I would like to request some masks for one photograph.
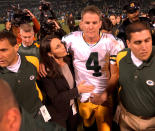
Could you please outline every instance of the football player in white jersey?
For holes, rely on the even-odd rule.
[[[81,18],[80,27],[82,31],[72,33],[62,38],[62,41],[66,42],[66,46],[68,50],[71,54],[73,58],[73,64],[75,72],[75,78],[77,86],[81,82],[79,81],[85,80],[87,84],[95,86],[95,90],[91,93],[85,93],[81,94],[79,106],[80,115],[81,115],[84,121],[84,125],[89,128],[96,120],[98,131],[110,131],[110,129],[112,118],[112,105],[108,104],[111,100],[110,93],[112,92],[113,88],[117,83],[118,79],[118,75],[116,63],[116,55],[121,49],[117,41],[110,36],[105,34],[100,34],[100,29],[102,24],[101,17],[101,12],[97,7],[93,6],[88,6],[81,12]],[[102,105],[97,105],[101,103],[100,100],[102,100]],[[92,101],[97,103],[94,104],[93,105]]]

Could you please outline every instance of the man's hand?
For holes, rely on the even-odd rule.
[[[102,105],[107,104],[108,95],[107,91],[105,91],[101,94],[92,93],[91,95],[90,100],[93,104],[99,105]]]
[[[31,18],[34,18],[35,17],[31,12],[30,10],[26,9],[23,10],[27,12],[30,17],[31,15]]]

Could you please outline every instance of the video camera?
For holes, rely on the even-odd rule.
[[[41,27],[40,31],[41,35],[41,39],[45,37],[46,35],[50,35],[51,33],[56,32],[56,26],[54,22],[51,21],[56,19],[56,18],[54,13],[51,8],[51,3],[49,2],[44,1],[46,0],[42,0],[40,1],[41,11],[40,9],[41,13],[40,18]]]
[[[41,0],[40,3],[40,4],[42,8],[40,9],[45,10],[50,10],[50,7],[51,3],[49,2],[44,1],[46,0]]]
[[[32,21],[30,16],[29,16],[27,11],[23,10],[18,7],[14,6],[12,6],[13,17],[12,18],[11,22],[14,26],[18,26],[16,27],[20,26],[20,24],[28,23]]]

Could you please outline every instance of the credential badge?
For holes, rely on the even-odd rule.
[[[147,79],[146,84],[150,86],[154,86],[154,84],[155,84],[153,80],[148,80]]]

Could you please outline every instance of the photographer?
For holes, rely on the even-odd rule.
[[[40,12],[40,21],[41,27],[39,35],[40,40],[42,40],[45,36],[49,35],[54,34],[60,37],[61,39],[65,34],[66,36],[66,32],[62,29],[61,25],[57,22],[56,17],[53,11],[50,6],[51,6],[51,3],[49,2],[43,1],[43,0],[40,2],[41,4],[39,8]]]
[[[17,14],[14,14],[14,20],[12,26],[13,33],[16,37],[18,45],[19,44],[22,42],[20,34],[20,28],[19,30],[20,24],[22,24],[29,23],[31,19],[33,23],[34,36],[34,40],[36,40],[35,35],[35,34],[39,32],[40,28],[40,25],[37,19],[30,11],[31,10],[25,9],[21,12],[25,13],[24,16],[25,14],[27,15],[23,17],[22,14],[18,14],[18,11]],[[28,20],[28,17],[30,17],[30,20]],[[24,18],[19,18],[22,17]]]

